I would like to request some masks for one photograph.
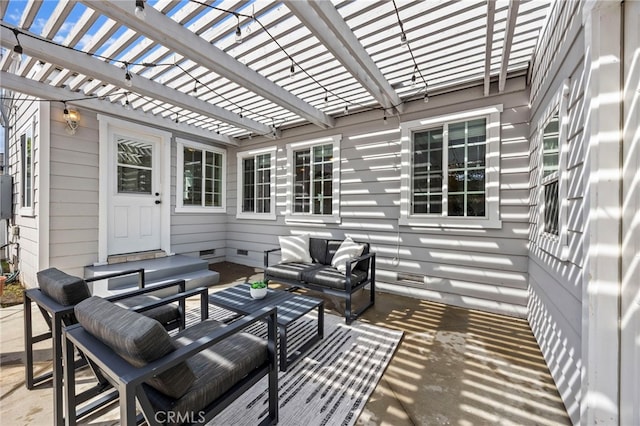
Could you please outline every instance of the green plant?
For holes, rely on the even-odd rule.
[[[259,281],[251,283],[251,288],[256,289],[267,288],[267,283],[263,281]]]

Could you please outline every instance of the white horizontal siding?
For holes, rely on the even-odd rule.
[[[386,127],[376,112],[346,118],[337,129],[303,134],[308,128],[294,129],[277,142],[276,165],[277,221],[235,219],[237,202],[235,150],[229,149],[228,173],[228,192],[227,259],[253,266],[263,266],[263,250],[278,246],[277,236],[307,232],[317,237],[340,238],[350,234],[355,240],[368,241],[377,255],[377,278],[385,290],[462,306],[525,317],[527,300],[527,244],[529,220],[528,175],[528,151],[529,117],[528,98],[522,81],[511,81],[511,93],[487,98],[480,95],[482,89],[475,88],[433,98],[428,105],[420,101],[409,104],[401,120],[407,121],[501,103],[505,106],[501,118],[502,128],[500,194],[501,229],[443,229],[398,227],[401,171],[399,131],[395,130],[398,118],[390,118]],[[340,224],[322,225],[286,224],[284,218],[287,191],[286,144],[336,134],[342,134],[341,147]],[[398,280],[398,273],[419,274],[423,282],[411,283]],[[250,148],[274,145],[273,140]],[[238,250],[246,250],[248,255],[237,255]],[[278,261],[278,255],[274,255],[270,262]],[[370,133],[386,131],[384,135]]]
[[[90,265],[98,260],[98,218],[99,148],[98,125],[95,113],[77,107],[81,120],[75,135],[69,135],[65,129],[66,123],[62,120],[63,112],[61,105],[53,104],[51,110],[50,182],[50,233],[49,238],[50,266],[59,268],[70,274],[83,276],[85,266]]]
[[[584,104],[585,81],[584,44],[581,10],[577,1],[555,2],[547,26],[534,57],[531,90],[531,106],[530,211],[529,297],[529,322],[570,416],[575,424],[580,418],[581,379],[580,381],[582,316],[582,285],[584,257],[584,225],[585,193],[584,158],[584,127],[587,108]],[[538,126],[544,112],[566,78],[570,79],[568,106],[568,121],[567,192],[568,258],[565,262],[542,250],[538,245],[540,230],[538,201],[541,189],[538,184],[541,165],[537,134],[541,130]]]

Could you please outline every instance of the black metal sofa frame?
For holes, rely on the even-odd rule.
[[[154,390],[146,382],[163,374],[169,373],[199,353],[236,336],[249,326],[258,322],[267,322],[266,357],[245,375],[240,377],[226,390],[205,406],[188,407],[188,413],[197,413],[195,420],[198,424],[208,422],[263,377],[268,375],[268,416],[263,419],[260,425],[273,425],[278,423],[278,363],[276,353],[276,308],[267,308],[210,331],[205,326],[196,331],[201,323],[191,326],[174,338],[179,338],[182,333],[192,333],[188,338],[189,343],[142,366],[135,367],[124,359],[111,347],[78,324],[64,328],[64,351],[65,363],[74,357],[74,349],[80,350],[91,362],[95,364],[118,392],[120,401],[120,425],[132,425],[139,424],[144,420],[152,426],[161,424],[156,413],[169,413],[178,402],[169,398],[167,406],[154,406],[153,399]],[[75,390],[75,372],[71,369],[65,369],[66,398],[67,410],[70,414],[67,419],[67,425],[76,425],[74,407],[76,403]],[[140,405],[143,414],[137,416],[136,407],[136,399]],[[194,422],[193,416],[189,416],[185,423]],[[215,364],[217,360],[209,358],[210,364]],[[248,356],[249,352],[243,352],[243,356]],[[196,398],[200,405],[204,402]],[[201,336],[200,331],[207,331]],[[234,349],[242,351],[246,349]]]
[[[340,297],[345,300],[345,322],[349,324],[375,303],[375,266],[376,254],[370,251],[369,243],[356,242],[365,246],[362,255],[349,260],[346,265],[346,270],[344,274],[331,266],[331,262],[335,253],[341,244],[343,240],[310,238],[310,253],[313,263],[282,263],[269,266],[269,254],[281,251],[281,247],[264,251],[264,282],[273,281],[290,286],[288,290],[292,291],[300,287]],[[369,302],[358,310],[353,312],[352,295],[363,288],[370,286]]]
[[[25,290],[24,297],[24,332],[25,354],[25,382],[27,389],[31,390],[41,383],[52,380],[54,403],[53,422],[58,425],[64,424],[63,375],[63,363],[62,332],[65,326],[75,323],[75,319],[73,315],[74,305],[64,305],[57,302],[42,292],[39,287]],[[185,291],[185,280],[179,280],[151,287],[145,288],[144,269],[135,269],[84,279],[87,282],[134,274],[139,274],[139,289],[105,298],[113,303],[126,299],[149,294],[161,289],[177,288],[176,294],[164,297],[153,302],[131,307],[132,311],[143,312],[174,302],[178,301],[181,319],[168,325],[166,329],[185,328],[185,299],[197,295],[201,295],[201,311],[208,316],[208,290],[203,287]],[[52,357],[53,369],[37,377],[34,372],[34,345],[52,338]],[[108,390],[112,386],[96,373],[98,383],[74,398],[77,404],[81,404]],[[101,398],[85,405],[77,407],[76,416],[81,418],[109,403],[117,397],[117,393],[111,392]],[[49,329],[47,332],[34,336],[32,312],[32,302],[37,305]],[[84,358],[74,362],[72,370],[86,366]]]

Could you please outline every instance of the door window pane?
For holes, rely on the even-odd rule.
[[[117,138],[117,189],[118,193],[138,194],[151,194],[153,189],[152,184],[153,173],[152,169],[153,147],[151,144],[144,142],[123,138]]]

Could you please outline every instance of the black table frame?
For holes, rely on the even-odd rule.
[[[243,315],[249,315],[265,307],[277,307],[277,323],[279,331],[280,363],[280,370],[286,372],[288,367],[316,343],[324,338],[324,301],[311,297],[273,289],[269,289],[266,297],[262,299],[254,299],[250,297],[249,283],[244,283],[213,293],[209,295],[209,303],[237,313]],[[288,355],[287,328],[291,323],[316,308],[318,309],[317,333],[309,339],[292,355]]]

